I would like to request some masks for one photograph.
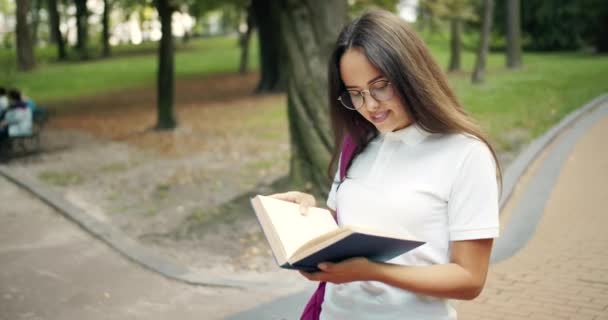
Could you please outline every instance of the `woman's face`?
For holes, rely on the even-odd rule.
[[[379,101],[375,99],[366,91],[364,94],[364,104],[354,112],[359,112],[362,116],[376,127],[381,133],[392,132],[406,127],[412,122],[405,111],[404,105],[396,92],[393,93],[392,98],[384,101]],[[381,80],[388,81],[380,71],[374,66],[369,61],[361,48],[351,48],[342,55],[340,62],[340,70],[341,78],[348,90],[368,90],[387,83]],[[385,88],[384,90],[389,90],[392,88]]]

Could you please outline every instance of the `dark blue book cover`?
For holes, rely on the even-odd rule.
[[[317,265],[322,262],[338,262],[355,257],[365,257],[373,261],[380,262],[385,262],[409,251],[425,243],[418,241],[399,239],[355,232],[340,240],[298,261],[291,264],[285,264],[281,266],[282,268],[302,270],[302,271],[311,272],[319,271]]]

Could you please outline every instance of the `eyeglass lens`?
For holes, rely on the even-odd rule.
[[[340,101],[346,108],[354,110],[358,109],[364,105],[365,98],[362,91],[356,90],[347,90],[340,95]],[[380,81],[373,83],[368,92],[375,100],[380,101],[386,101],[392,98],[393,92],[390,82],[386,81]]]

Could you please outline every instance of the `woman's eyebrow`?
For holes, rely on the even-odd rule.
[[[370,84],[384,77],[383,75],[379,75],[375,77],[367,82],[367,84]],[[348,89],[353,88],[358,88],[358,86],[351,86],[346,85],[344,86]]]

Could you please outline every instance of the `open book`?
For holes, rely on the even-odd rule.
[[[365,257],[373,261],[384,262],[413,249],[425,243],[412,237],[406,237],[388,234],[382,231],[368,230],[364,228],[349,226],[338,227],[329,210],[313,207],[309,208],[306,215],[301,214],[298,204],[259,195],[251,199],[252,205],[276,260],[280,267],[290,269],[297,269],[310,272],[319,270],[316,266],[322,262],[337,262],[354,257]]]

